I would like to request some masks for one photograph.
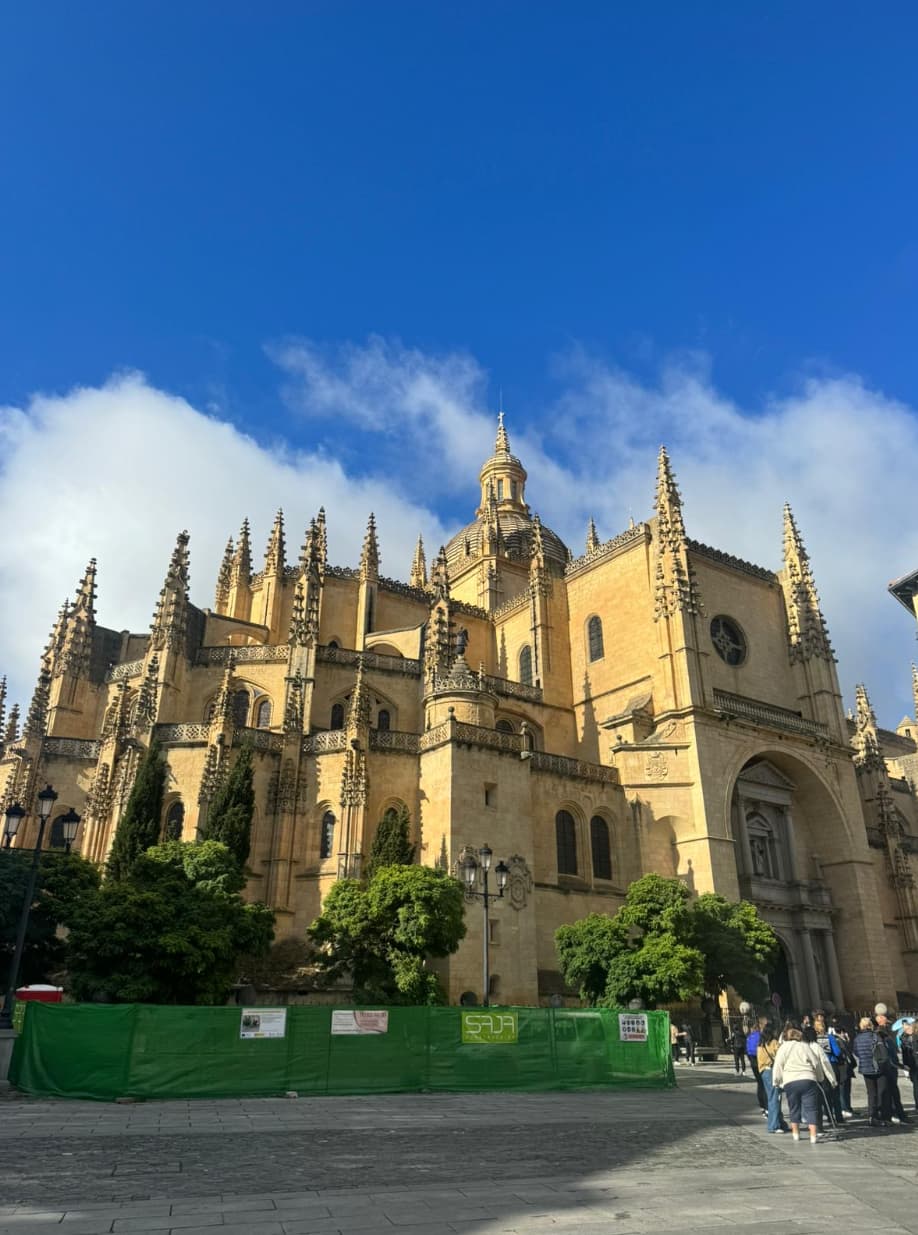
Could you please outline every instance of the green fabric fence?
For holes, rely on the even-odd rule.
[[[591,1009],[391,1007],[377,1011],[296,1005],[285,1009],[135,1005],[51,1005],[31,1003],[14,1050],[9,1079],[28,1094],[107,1100],[122,1097],[157,1099],[270,1096],[294,1090],[301,1095],[348,1095],[393,1092],[512,1090],[542,1091],[625,1086],[666,1087],[674,1084],[667,1012],[633,1013]]]

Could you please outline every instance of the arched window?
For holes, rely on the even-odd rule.
[[[496,724],[496,731],[512,735],[515,731],[513,725],[508,719],[499,719]]]
[[[588,649],[590,662],[601,660],[604,656],[602,622],[598,616],[594,615],[589,620],[587,628],[588,638]]]
[[[326,859],[331,857],[334,845],[335,817],[331,811],[326,811],[322,818],[321,824],[320,847],[320,859]]]
[[[381,709],[378,714],[377,721],[377,730],[388,731],[390,728],[390,715],[389,711],[385,709]]]
[[[182,840],[185,811],[184,805],[180,799],[171,804],[167,811],[164,828],[164,840]]]
[[[337,703],[332,706],[330,728],[333,730],[339,730],[344,728],[345,715],[344,712],[344,705],[341,703]]]
[[[557,868],[559,874],[567,874],[576,875],[578,870],[577,863],[576,826],[573,816],[566,810],[562,810],[557,813],[556,819]]]
[[[256,718],[256,726],[259,728],[269,728],[271,724],[271,703],[269,699],[264,699],[258,704]]]
[[[594,878],[612,880],[612,870],[609,825],[602,817],[595,816],[591,819],[590,826],[592,862]]]
[[[334,639],[329,641],[327,646],[331,649],[337,649],[341,646],[338,641]]]
[[[528,645],[524,645],[519,654],[519,679],[520,683],[528,686],[532,685],[533,679],[532,648]]]
[[[249,714],[249,692],[245,689],[239,689],[233,693],[231,701],[231,715],[234,726],[238,728],[247,726]]]
[[[63,826],[63,816],[62,814],[53,820],[51,827],[49,844],[51,848],[58,849],[62,849],[66,847]]]

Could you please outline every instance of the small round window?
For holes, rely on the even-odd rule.
[[[742,664],[746,659],[747,647],[745,637],[737,624],[729,618],[724,616],[717,616],[712,620],[710,628],[711,639],[716,651],[723,661],[729,665],[734,666]]]

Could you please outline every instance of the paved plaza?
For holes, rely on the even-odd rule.
[[[918,1233],[918,1124],[872,1133],[858,1121],[834,1141],[811,1145],[766,1134],[752,1085],[720,1064],[678,1069],[679,1090],[530,1095],[429,1095],[110,1104],[11,1098],[0,1102],[0,1235],[94,1235],[142,1232],[193,1235],[396,1235],[433,1235],[567,1232],[581,1235],[696,1232],[729,1228],[751,1235],[844,1230]]]

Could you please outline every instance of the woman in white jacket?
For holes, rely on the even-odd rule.
[[[804,1040],[798,1028],[787,1028],[775,1059],[772,1072],[772,1085],[783,1087],[788,1103],[788,1116],[794,1141],[799,1141],[800,1122],[805,1122],[809,1128],[810,1144],[816,1144],[819,1137],[818,1129],[820,1096],[820,1083],[826,1081],[835,1087],[837,1080],[822,1051]]]

